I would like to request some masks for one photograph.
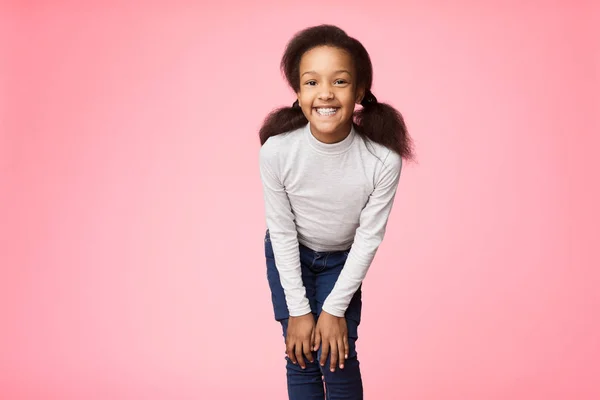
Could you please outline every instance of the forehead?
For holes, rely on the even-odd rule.
[[[300,68],[300,75],[307,71],[313,71],[319,74],[329,74],[335,71],[344,70],[352,71],[353,65],[350,54],[345,50],[329,46],[318,46],[304,53],[300,61],[299,70]]]

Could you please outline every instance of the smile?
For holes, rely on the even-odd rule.
[[[324,108],[315,108],[316,112],[320,115],[325,116],[331,116],[337,113],[338,108],[326,108],[322,107]]]

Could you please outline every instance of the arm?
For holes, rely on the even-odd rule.
[[[323,310],[332,315],[339,317],[344,317],[347,308],[352,298],[364,279],[377,250],[383,239],[397,189],[402,163],[400,156],[390,151],[374,189],[360,216],[359,226],[356,231],[353,245],[345,265],[332,291],[324,302]]]
[[[262,147],[260,153],[260,172],[263,188],[267,226],[270,234],[276,264],[280,277],[281,284],[284,290],[287,305],[291,317],[301,316],[310,313],[311,309],[306,295],[306,291],[302,281],[299,248],[295,221],[289,200],[281,179],[276,150],[267,142]]]

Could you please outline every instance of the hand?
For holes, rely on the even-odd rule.
[[[305,365],[304,356],[312,363],[314,361],[312,353],[312,346],[314,341],[315,325],[315,320],[312,312],[301,316],[289,318],[286,340],[286,354],[292,362],[294,364],[298,363],[303,370],[307,366]]]
[[[331,352],[330,367],[331,372],[335,371],[336,366],[339,361],[339,368],[344,369],[344,360],[348,358],[349,349],[347,325],[345,317],[336,317],[322,310],[317,323],[315,331],[315,344],[314,351],[318,350],[320,344],[322,344],[322,350],[320,360],[320,365],[324,366],[329,352]]]

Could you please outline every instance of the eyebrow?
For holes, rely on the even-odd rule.
[[[335,73],[333,74],[342,73],[346,73],[351,76],[353,75],[347,70],[337,70],[333,72]],[[303,76],[307,74],[317,74],[316,71],[314,71],[310,70],[312,71],[307,71],[302,74],[301,76]]]

